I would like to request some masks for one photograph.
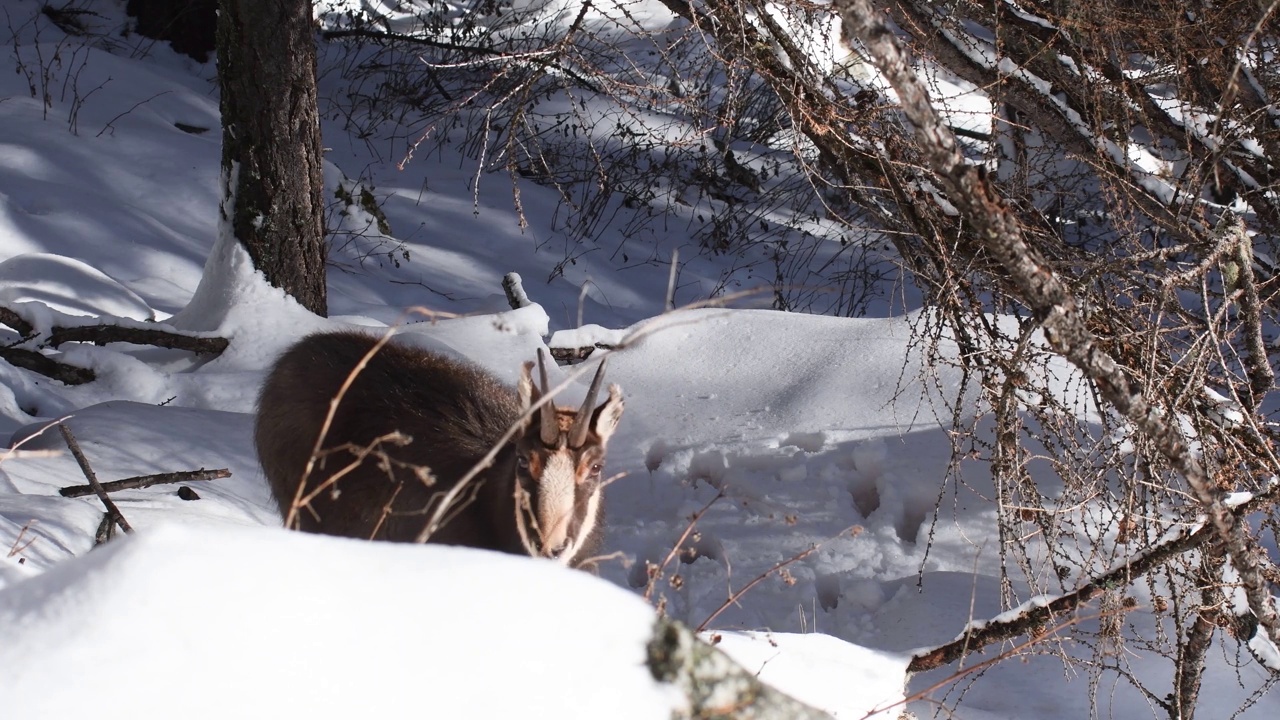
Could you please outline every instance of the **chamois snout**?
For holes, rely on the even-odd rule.
[[[560,407],[548,397],[547,375],[541,351],[538,356],[539,383],[533,382],[533,362],[525,363],[515,390],[471,364],[393,341],[377,348],[378,339],[362,333],[345,331],[314,334],[298,342],[276,362],[260,393],[254,437],[263,471],[288,527],[309,532],[412,543],[424,535],[432,518],[443,520],[427,535],[426,541],[471,546],[553,559],[576,568],[589,563],[598,550],[604,521],[603,472],[608,441],[616,429],[625,405],[615,384],[597,406],[606,364],[601,361],[581,407]],[[485,469],[473,472],[497,446],[497,456]],[[331,414],[330,400],[341,395]]]

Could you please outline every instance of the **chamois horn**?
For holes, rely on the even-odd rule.
[[[595,407],[596,401],[602,382],[607,361],[607,356],[600,361],[584,401],[570,430],[569,446],[576,449],[582,446],[585,442],[587,434]]]
[[[544,362],[544,352],[540,347],[537,353],[541,387],[541,396],[546,399],[540,410],[540,439],[545,446],[555,446],[559,439],[559,425],[553,401],[548,397],[549,387],[547,371]]]

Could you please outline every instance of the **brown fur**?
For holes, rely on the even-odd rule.
[[[384,443],[381,448],[397,462],[430,468],[436,482],[429,488],[407,468],[381,468],[372,456],[328,490],[323,491],[296,513],[298,530],[327,534],[404,542],[413,542],[428,520],[433,495],[447,491],[480,460],[521,415],[521,402],[516,391],[477,367],[438,354],[388,342],[355,378],[339,407],[324,441],[324,448],[367,446],[377,438],[397,430],[413,439],[401,448]],[[260,396],[254,435],[260,462],[283,516],[289,517],[307,462],[333,397],[377,339],[359,332],[329,332],[306,337],[285,353],[268,376]],[[534,460],[533,445],[540,445],[536,422],[500,451],[493,465],[475,477],[461,495],[466,503],[430,538],[432,542],[470,546],[527,555],[516,525],[517,453]],[[307,494],[355,458],[350,451],[323,453],[305,484]],[[596,554],[603,524],[603,505],[599,521],[574,562],[578,566]],[[582,452],[603,461],[603,450],[589,442]],[[597,487],[581,487],[582,501]]]

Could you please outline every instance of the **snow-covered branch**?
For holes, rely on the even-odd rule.
[[[1053,597],[1041,597],[1025,603],[1021,607],[988,621],[972,623],[953,641],[937,647],[916,652],[907,668],[910,673],[923,672],[941,667],[992,644],[1033,632],[1054,618],[1072,612],[1109,589],[1126,586],[1155,569],[1188,552],[1216,543],[1219,537],[1214,526],[1202,524],[1182,530],[1102,574],[1095,576],[1069,593]],[[1265,492],[1253,496],[1232,508],[1233,515],[1238,519],[1274,506],[1280,498],[1280,483],[1275,483]]]
[[[205,334],[188,334],[164,324],[144,322],[124,317],[88,317],[60,312],[40,303],[24,302],[11,307],[0,305],[0,322],[21,335],[21,344],[31,344],[38,348],[56,348],[68,342],[90,342],[100,346],[110,343],[127,343],[188,351],[199,354],[220,355],[229,345],[228,339]],[[97,375],[92,369],[66,363],[28,347],[0,347],[0,358],[15,366],[41,374],[69,385],[78,385],[93,381]]]

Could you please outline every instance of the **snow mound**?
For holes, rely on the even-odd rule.
[[[814,633],[725,632],[708,634],[717,647],[764,682],[806,704],[829,711],[837,718],[896,717],[895,704],[902,702],[908,655],[887,653],[851,644],[829,635]],[[890,710],[882,715],[874,714],[877,709]]]
[[[529,716],[568,718],[669,718],[678,699],[645,668],[645,645],[655,622],[652,609],[635,596],[586,574],[542,562],[461,548],[373,543],[263,529],[223,528],[192,529],[169,525],[121,539],[0,592],[0,694],[11,717],[285,717],[328,718],[425,716],[495,718]]]
[[[77,259],[51,253],[27,253],[8,258],[0,263],[0,302],[10,306],[22,303],[36,302],[56,311],[73,315],[112,316],[144,321],[156,320],[155,313],[139,295],[105,273]]]

